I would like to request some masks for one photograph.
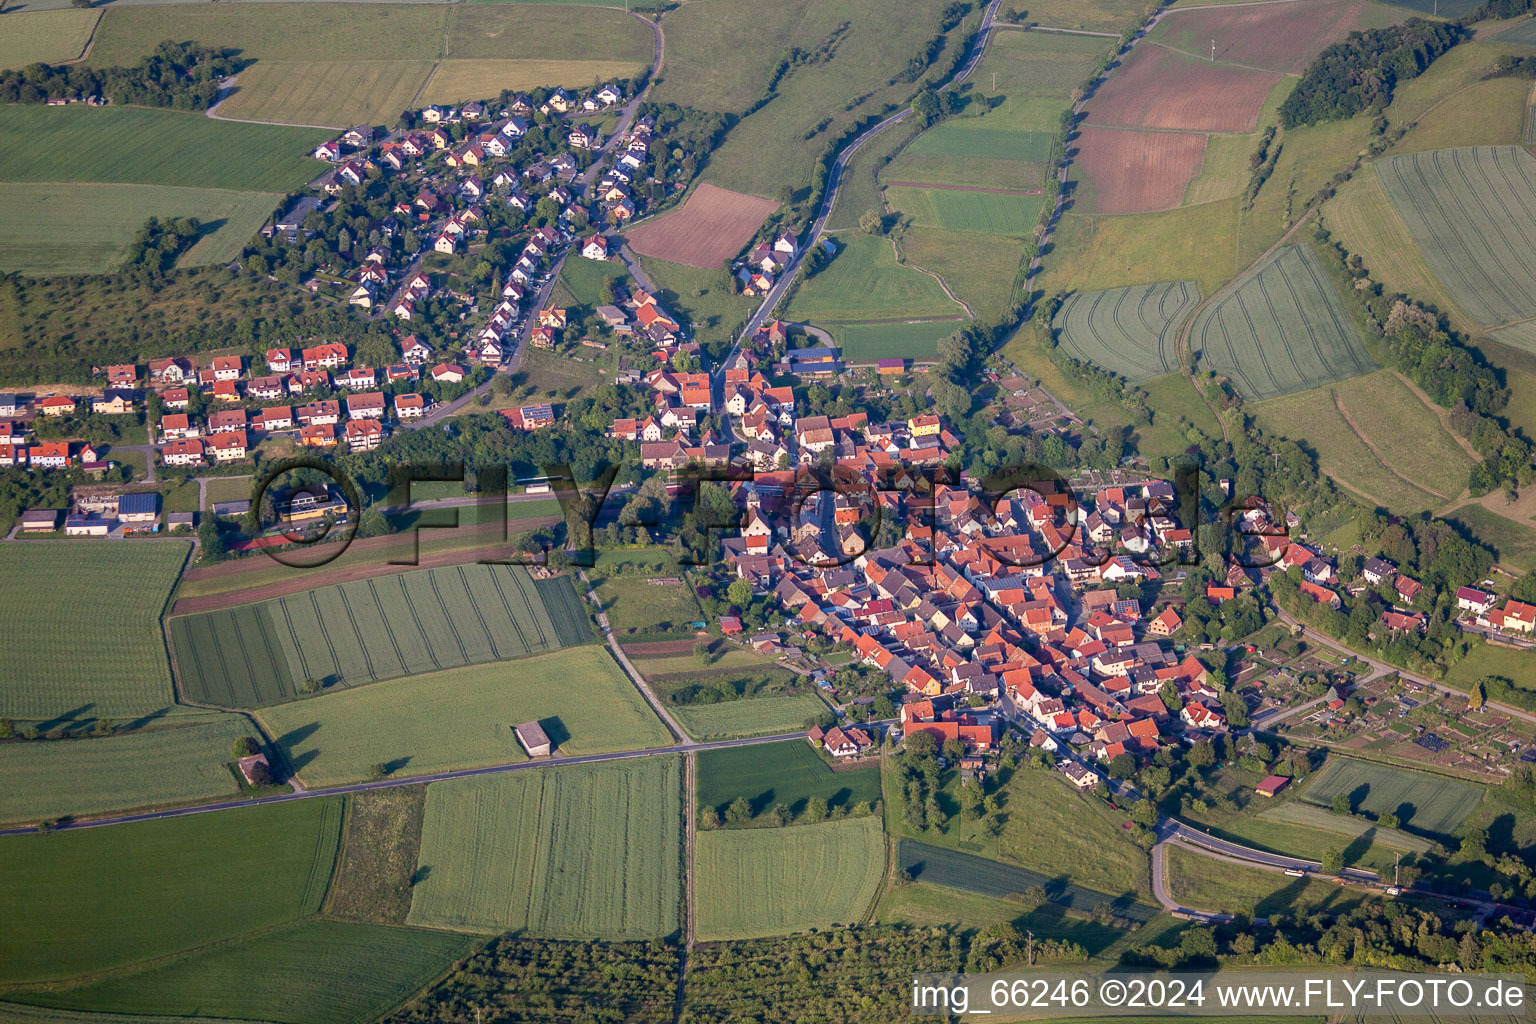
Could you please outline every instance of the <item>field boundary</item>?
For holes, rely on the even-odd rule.
[[[1346,425],[1372,455],[1381,467],[1398,479],[1415,489],[1446,501],[1453,499],[1411,479],[1399,471],[1385,459],[1370,438],[1363,433],[1351,417],[1344,403],[1343,398],[1336,389],[1330,388],[1329,393],[1338,412]]]

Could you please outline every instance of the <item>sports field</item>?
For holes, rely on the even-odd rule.
[[[348,686],[543,652],[591,640],[590,627],[565,577],[542,587],[521,566],[470,564],[396,574],[309,590],[262,603],[177,617],[170,622],[179,681],[187,695],[202,702],[254,708],[299,697],[307,679],[331,686]]]
[[[1329,807],[1339,793],[1347,794],[1355,813],[1365,813],[1374,817],[1388,812],[1397,814],[1402,827],[1409,832],[1450,837],[1463,819],[1476,808],[1483,795],[1483,788],[1471,783],[1366,761],[1334,756],[1315,774],[1299,795],[1309,803]]]
[[[879,801],[881,795],[878,763],[871,763],[853,770],[834,771],[808,742],[797,739],[778,743],[705,751],[697,755],[697,808],[713,807],[721,814],[738,796],[747,798],[755,815],[781,804],[792,814],[799,815],[811,797],[822,797],[833,810]]]
[[[890,205],[911,219],[913,225],[956,231],[1024,237],[1033,231],[1043,199],[1035,196],[955,189],[923,188],[888,186],[885,194]]]
[[[1052,902],[1083,913],[1091,913],[1106,905],[1117,916],[1141,922],[1149,921],[1157,912],[1155,908],[1118,894],[1108,894],[1065,881],[1059,876],[1055,877],[960,851],[947,849],[908,839],[900,839],[897,853],[898,867],[909,872],[918,881],[943,885],[985,895],[1001,897],[1041,889]]]
[[[335,860],[342,810],[341,798],[325,798],[75,831],[0,838],[0,900],[6,909],[6,927],[0,930],[0,983],[64,979],[176,953],[317,913]]]
[[[841,344],[845,360],[859,362],[871,362],[886,358],[904,358],[930,362],[937,358],[937,342],[964,327],[968,322],[961,318],[947,319],[854,324],[850,323],[832,325],[832,331]]]
[[[102,183],[0,183],[0,203],[8,212],[8,230],[0,240],[0,271],[18,271],[30,275],[103,273],[117,265],[129,243],[149,217],[195,217],[205,225],[203,237],[180,259],[183,267],[225,262],[236,256],[281,200],[281,194],[230,190]]]
[[[1059,334],[1059,343],[1076,358],[1097,364],[1135,383],[1176,370],[1175,350],[1177,330],[1201,298],[1196,284],[1186,281],[1073,294],[1064,302],[1053,324]]]
[[[1385,189],[1417,245],[1453,299],[1484,328],[1536,315],[1536,265],[1524,257],[1536,249],[1536,158],[1520,147],[1504,146],[1444,150],[1385,158],[1377,166]]]
[[[867,914],[885,871],[885,843],[878,818],[869,817],[779,828],[703,831],[696,836],[695,865],[696,926],[699,939],[711,940],[778,935],[841,924],[857,924]]]
[[[0,38],[0,68],[19,69],[36,62],[54,64],[79,59],[100,18],[100,11],[93,9],[69,9],[65,10],[11,12],[6,19],[6,31]]]
[[[115,976],[79,988],[27,996],[42,1005],[111,1012],[215,1016],[230,1019],[258,1019],[276,1024],[365,1024],[388,1011],[445,972],[455,960],[471,951],[473,940],[466,936],[443,932],[315,919],[226,945],[219,946],[131,974]],[[253,985],[252,965],[259,965],[260,984]]]
[[[403,776],[521,761],[527,758],[512,732],[516,725],[537,719],[560,753],[574,755],[665,745],[672,739],[604,647],[587,646],[511,662],[473,666],[420,675],[279,705],[259,712],[284,755],[309,785],[329,785],[366,778],[375,764],[386,764],[391,774]]]
[[[0,182],[110,182],[274,192],[285,192],[309,182],[326,167],[307,155],[331,134],[325,130],[220,122],[196,112],[127,107],[0,105]]]
[[[1200,313],[1190,330],[1189,343],[1203,368],[1230,378],[1249,399],[1264,399],[1300,391],[1367,372],[1374,368],[1331,282],[1309,247],[1291,244],[1235,283]]]
[[[30,822],[70,815],[87,815],[136,807],[159,806],[235,795],[238,786],[229,766],[234,740],[255,732],[241,716],[215,712],[189,711],[157,720],[149,727],[113,736],[0,744],[0,776],[8,781],[0,790],[0,822]]]
[[[0,659],[0,717],[40,720],[73,713],[78,717],[108,716],[121,720],[161,709],[173,700],[159,621],[166,601],[191,545],[169,542],[83,544],[76,541],[9,543],[0,548],[0,578],[13,581],[47,579],[47,588],[35,588],[29,600],[12,600],[7,626],[13,636],[29,638]]]
[[[720,739],[793,732],[805,729],[807,720],[827,713],[827,705],[813,693],[751,697],[711,704],[670,705],[668,711],[691,737],[698,740]]]
[[[898,265],[889,239],[861,234],[845,233],[836,240],[842,248],[826,268],[801,286],[791,302],[790,319],[846,321],[956,315],[961,311],[933,278],[916,270]]]
[[[625,939],[659,938],[675,932],[679,923],[681,893],[681,758],[658,755],[610,765],[569,766],[434,783],[429,787],[420,858],[425,875],[415,887],[409,920],[412,924],[479,932],[513,931],[547,937]]]

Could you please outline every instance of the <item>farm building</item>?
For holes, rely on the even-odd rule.
[[[23,532],[54,532],[58,527],[59,510],[51,509],[35,509],[25,511],[21,518],[21,528]]]
[[[153,523],[159,516],[159,494],[153,491],[129,493],[121,496],[118,506],[118,518],[125,523]]]
[[[1276,775],[1269,775],[1256,786],[1256,793],[1267,798],[1272,798],[1285,788],[1291,779]]]
[[[537,757],[548,756],[552,751],[552,744],[539,723],[535,721],[522,724],[515,727],[515,733],[520,744],[531,757]]]

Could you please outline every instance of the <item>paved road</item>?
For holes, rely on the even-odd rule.
[[[646,24],[653,32],[653,59],[645,88],[636,93],[623,107],[613,132],[599,151],[591,164],[578,179],[578,184],[584,187],[590,186],[599,176],[606,160],[622,137],[627,134],[636,118],[639,107],[648,93],[652,82],[659,72],[664,61],[664,38],[659,21],[630,11],[631,16]]]

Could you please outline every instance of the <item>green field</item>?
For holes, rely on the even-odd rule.
[[[103,273],[113,268],[148,217],[196,217],[204,224],[204,235],[181,260],[183,267],[219,263],[235,258],[281,200],[280,194],[214,189],[103,183],[0,183],[0,204],[9,211],[8,231],[0,241],[0,271],[19,271],[27,275]]]
[[[1494,550],[1500,565],[1513,572],[1520,573],[1536,571],[1536,533],[1530,521],[1513,519],[1474,501],[1447,510],[1443,516]],[[1500,494],[1495,497],[1486,497],[1483,501],[1498,502],[1504,499]]]
[[[1156,213],[1132,215],[1095,216],[1072,212],[1060,218],[1037,285],[1047,292],[1095,291],[1115,287],[1180,280],[1195,280],[1202,295],[1212,295],[1242,268],[1237,254],[1241,215],[1238,199],[1233,198]]]
[[[971,854],[905,839],[899,841],[897,856],[898,867],[909,872],[916,880],[994,897],[1023,894],[1039,888],[1051,902],[1082,913],[1091,913],[1106,905],[1116,916],[1144,923],[1157,914],[1156,908],[1136,901],[1134,894],[1108,894],[1065,881],[1060,875],[1055,877]]]
[[[445,973],[454,961],[470,951],[474,943],[470,937],[443,932],[312,919],[287,928],[213,948],[132,974],[116,976],[75,989],[25,997],[45,1005],[84,1010],[255,1019],[282,1024],[367,1024]]]
[[[802,694],[757,696],[711,704],[670,705],[668,711],[689,735],[696,740],[709,740],[793,732],[805,729],[807,720],[826,714],[828,707],[820,698],[810,692]]]
[[[178,675],[183,691],[198,701],[236,707],[259,707],[299,697],[305,680],[345,687],[462,666],[535,654],[592,640],[591,629],[567,577],[535,582],[521,566],[471,564],[397,574],[324,587],[252,605],[176,617],[170,621]]]
[[[658,755],[610,765],[579,765],[433,783],[429,788],[419,863],[425,875],[416,885],[409,919],[412,924],[480,932],[516,931],[546,937],[625,939],[658,938],[674,933],[679,923],[681,892],[681,758]]]
[[[1376,816],[1390,812],[1398,815],[1402,828],[1410,832],[1440,837],[1454,834],[1456,827],[1477,805],[1483,794],[1483,788],[1472,783],[1334,755],[1312,778],[1301,793],[1302,800],[1328,808],[1339,793],[1347,794],[1355,812]]]
[[[830,328],[841,345],[845,359],[855,362],[871,362],[886,358],[901,358],[931,362],[937,359],[937,342],[965,326],[967,321],[957,318],[938,320],[898,321],[883,323],[851,324],[834,324]]]
[[[1488,339],[1536,356],[1536,322],[1527,321],[1502,328],[1488,335]]]
[[[917,188],[890,186],[886,188],[886,197],[891,206],[909,218],[912,225],[955,231],[1022,237],[1033,231],[1043,199],[1041,197],[955,189]]]
[[[1433,844],[1425,839],[1400,830],[1383,828],[1353,815],[1347,816],[1337,815],[1315,804],[1299,800],[1290,800],[1260,812],[1259,818],[1267,822],[1273,822],[1288,828],[1300,828],[1334,833],[1352,838],[1369,835],[1370,841],[1399,850],[1415,853],[1427,853],[1433,851]]]
[[[232,714],[191,711],[156,720],[151,726],[110,736],[0,744],[0,776],[8,781],[0,790],[0,822],[29,822],[69,815],[88,815],[137,807],[162,806],[235,795],[237,782],[229,766],[234,740],[255,733],[245,718]]]
[[[538,720],[561,754],[575,755],[667,745],[672,738],[603,647],[586,646],[503,664],[473,666],[414,676],[273,707],[260,712],[283,754],[309,785],[329,785],[366,778],[375,764],[385,764],[394,775],[420,775],[438,771],[517,762],[526,758],[511,730],[523,722]]]
[[[861,802],[872,804],[881,797],[879,767],[873,763],[849,771],[834,771],[805,740],[791,740],[778,743],[705,751],[697,755],[697,807],[713,807],[723,814],[725,807],[740,796],[748,799],[755,815],[780,804],[797,816],[811,797],[822,797],[834,811]]]
[[[112,717],[121,720],[158,710],[173,701],[159,619],[189,549],[189,544],[166,542],[99,544],[43,541],[7,544],[0,548],[0,577],[11,581],[48,580],[28,601],[12,599],[8,622],[14,636],[28,638],[0,660],[0,717],[41,720],[60,715],[77,718]]]
[[[1178,329],[1200,300],[1198,286],[1188,281],[1156,285],[1148,285],[1069,295],[1052,325],[1060,332],[1059,343],[1077,359],[1094,363],[1137,383],[1178,369],[1175,352]]]
[[[1374,368],[1338,295],[1313,252],[1305,246],[1290,245],[1233,284],[1196,317],[1188,340],[1202,368],[1230,378],[1251,399],[1265,399],[1308,389],[1367,372]]]
[[[595,579],[593,588],[611,627],[617,634],[684,628],[690,623],[703,620],[703,614],[688,583],[660,585],[648,583],[648,576],[624,574]],[[620,554],[615,552],[599,555],[599,565],[607,558]],[[636,556],[645,553],[636,550]],[[663,552],[653,551],[659,557]]]
[[[937,281],[922,272],[897,265],[890,240],[881,237],[858,234],[843,234],[837,241],[842,248],[827,267],[801,286],[791,303],[790,318],[797,320],[857,321],[863,319],[890,319],[898,317],[939,317],[959,314],[958,306],[946,296]]]
[[[627,272],[623,263],[617,260],[597,261],[573,256],[563,263],[559,279],[577,304],[592,307],[612,303],[610,281],[627,279]]]
[[[280,61],[262,60],[240,71],[236,87],[218,107],[220,118],[341,127],[361,123],[394,124],[402,110],[411,107],[436,66],[432,60],[328,61]]]
[[[1167,851],[1168,887],[1172,896],[1188,907],[1198,910],[1265,915],[1282,912],[1297,916],[1326,911],[1341,912],[1366,898],[1362,890],[1342,887],[1333,882],[1310,878],[1287,877],[1278,871],[1271,871],[1207,857],[1174,844]]]
[[[696,878],[694,887],[698,936],[704,940],[759,937],[860,922],[869,910],[885,872],[886,851],[878,819],[871,817],[778,828],[699,832],[696,841]]]
[[[326,166],[307,155],[331,133],[321,130],[223,122],[196,113],[147,108],[12,105],[0,107],[0,182],[111,182],[275,192],[285,192],[305,184],[323,171]]]
[[[1536,266],[1523,257],[1536,248],[1536,158],[1522,148],[1509,146],[1454,149],[1385,158],[1377,164],[1385,189],[1416,243],[1452,298],[1484,328],[1536,315]]]
[[[318,912],[336,856],[342,808],[340,798],[327,798],[83,830],[0,839],[0,901],[6,906],[6,927],[0,930],[0,983],[53,980],[106,970],[236,937],[253,930],[285,923]]]
[[[900,243],[905,263],[939,275],[961,301],[969,306],[977,320],[993,323],[1002,322],[1016,297],[1016,285],[1020,286],[1025,243],[1017,237],[968,231],[949,231],[936,228],[903,227],[900,232]]]
[[[100,11],[91,8],[47,11],[13,12],[6,19],[6,31],[0,38],[0,68],[20,69],[35,62],[54,64],[78,59],[89,41],[100,17]]]

